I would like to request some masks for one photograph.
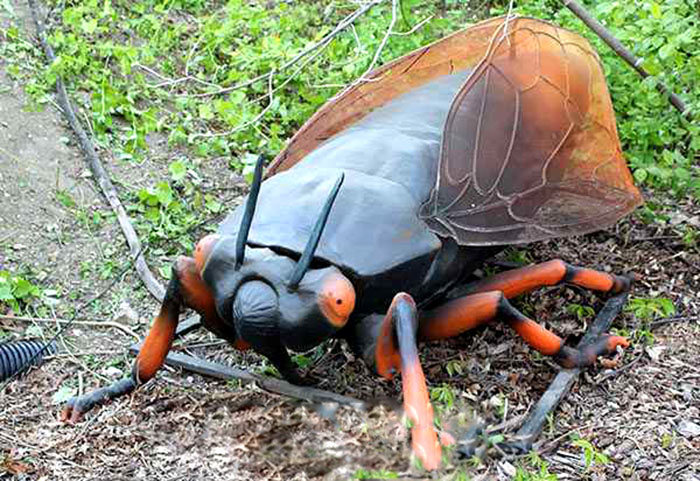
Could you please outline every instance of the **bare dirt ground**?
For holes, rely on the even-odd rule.
[[[451,455],[443,471],[429,476],[411,464],[407,431],[395,403],[387,402],[367,413],[340,408],[332,417],[311,406],[248,387],[208,379],[168,368],[137,393],[87,416],[84,423],[69,427],[58,422],[54,397],[66,380],[77,379],[82,392],[101,386],[126,372],[130,361],[125,349],[133,339],[122,331],[78,325],[61,337],[61,354],[0,392],[0,478],[24,480],[109,479],[258,479],[262,480],[351,479],[363,472],[392,472],[405,479],[459,479],[464,470],[474,479],[510,479],[522,459],[504,458],[494,449],[491,458],[477,466]],[[642,278],[634,287],[633,297],[668,297],[676,307],[676,317],[645,326],[655,338],[649,347],[639,335],[614,369],[591,368],[582,376],[543,434],[537,449],[559,479],[700,480],[700,301],[700,254],[685,245],[667,225],[645,223],[633,215],[608,232],[536,245],[527,250],[533,262],[555,258],[612,272],[636,272]],[[114,279],[96,267],[125,257],[127,251],[116,223],[112,219],[57,111],[28,112],[21,87],[8,78],[0,59],[0,268],[33,273],[33,279],[44,287],[58,290],[60,301],[51,315],[67,318],[80,302],[93,296]],[[505,423],[504,435],[513,434],[519,420],[543,393],[557,370],[550,362],[536,355],[508,330],[496,325],[459,338],[422,347],[422,361],[431,386],[449,386],[457,398],[441,417],[445,426],[453,426],[477,413],[493,426]],[[312,369],[322,388],[368,400],[400,398],[400,385],[378,380],[339,343]],[[565,307],[574,303],[601,308],[603,300],[577,288],[559,287],[541,290],[521,300],[520,306],[547,326],[574,341],[585,328]],[[113,319],[123,301],[135,309],[139,318],[120,317],[116,320],[143,336],[157,306],[131,271],[118,280],[104,299],[80,313],[80,319]],[[187,335],[175,348],[216,360],[260,370],[263,361],[253,354],[239,354],[202,331]],[[106,167],[116,179],[134,185],[162,175],[162,165],[152,159],[141,166],[121,164],[103,152]],[[52,323],[0,320],[0,329],[17,337],[52,333]],[[668,214],[683,214],[686,220],[700,215],[700,207],[689,200],[656,199]],[[586,467],[583,448],[571,444],[575,433],[609,457],[609,462]],[[615,327],[639,334],[644,326],[628,312],[615,321]],[[100,212],[108,221],[90,228],[76,212]],[[67,207],[56,193],[67,190],[77,205]],[[456,360],[463,372],[450,375],[445,367]]]

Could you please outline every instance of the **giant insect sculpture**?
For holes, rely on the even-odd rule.
[[[631,287],[629,278],[572,266],[558,260],[513,270],[469,284],[464,282],[482,262],[506,246],[589,232],[611,225],[642,202],[620,150],[613,110],[598,58],[585,38],[540,20],[528,18],[495,18],[466,29],[387,64],[327,103],[307,122],[268,168],[264,183],[262,160],[258,162],[248,199],[222,223],[217,234],[204,237],[197,245],[193,257],[178,258],[161,308],[137,358],[130,377],[69,402],[62,412],[63,420],[75,422],[92,407],[128,393],[154,376],[168,354],[182,308],[189,307],[200,313],[206,327],[240,349],[251,348],[269,359],[287,381],[304,384],[287,351],[305,351],[332,337],[342,338],[382,377],[401,375],[405,410],[411,420],[412,448],[427,469],[439,467],[441,450],[416,343],[449,338],[494,320],[504,321],[533,348],[565,367],[585,366],[627,344],[623,337],[605,335],[577,350],[514,308],[507,300],[538,287],[566,282],[604,293],[618,293]]]

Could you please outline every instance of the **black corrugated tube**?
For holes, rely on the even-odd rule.
[[[57,349],[55,341],[51,342],[42,353],[45,343],[38,340],[23,340],[11,342],[0,343],[0,383],[17,373],[27,369],[31,366],[40,364],[43,360],[44,356],[56,353]]]

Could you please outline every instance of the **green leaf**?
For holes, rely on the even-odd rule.
[[[216,200],[216,198],[208,194],[205,197],[205,203],[206,207],[211,213],[216,214],[222,211],[223,207],[221,203]]]
[[[173,192],[168,182],[161,181],[157,184],[155,194],[160,204],[166,207],[170,205],[173,200]]]
[[[670,299],[664,298],[659,298],[657,300],[661,308],[661,310],[664,316],[670,316],[675,314],[675,307],[673,303]]]
[[[663,60],[667,59],[670,57],[675,56],[676,52],[676,46],[672,43],[668,43],[659,49],[659,57]]]
[[[644,183],[648,176],[648,172],[644,169],[643,168],[639,168],[635,170],[633,175],[636,182],[640,184]]]
[[[19,299],[23,299],[32,295],[37,292],[37,288],[28,281],[22,278],[16,278],[14,287],[13,292],[15,298]]]
[[[302,354],[297,354],[292,357],[293,362],[299,367],[303,369],[304,368],[308,367],[312,363],[312,359]]]
[[[172,267],[169,265],[165,266],[159,266],[158,269],[159,273],[164,279],[169,280],[171,279],[172,275]]]
[[[187,170],[183,162],[179,161],[175,161],[170,164],[169,169],[171,177],[174,181],[180,181],[184,179],[186,175]]]
[[[82,28],[83,32],[89,35],[93,34],[96,30],[97,26],[97,19],[91,19],[87,20],[83,20],[82,24]]]
[[[207,104],[200,104],[198,109],[199,113],[199,117],[205,120],[210,120],[214,118],[214,113],[211,104],[205,103]]]
[[[651,12],[653,17],[657,19],[661,18],[662,14],[660,5],[659,4],[655,2],[651,4]]]
[[[243,169],[242,174],[248,184],[252,183],[255,166],[258,156],[250,153],[246,153],[241,160],[243,164]]]
[[[505,438],[502,434],[495,434],[497,435],[493,435],[488,438],[488,444],[492,446],[498,445],[499,444],[503,442]]]
[[[43,337],[44,333],[43,334],[43,330],[40,325],[34,324],[35,325],[28,326],[24,332],[24,335],[28,337],[33,337],[38,338]]]
[[[70,209],[74,208],[76,205],[75,201],[70,194],[70,193],[64,190],[60,190],[56,192],[56,198],[65,208]]]
[[[0,282],[0,301],[6,301],[13,300],[14,298],[11,287],[8,283],[4,283]]]
[[[144,215],[145,219],[151,222],[156,223],[160,220],[160,210],[154,207],[150,207],[152,208],[147,209]]]

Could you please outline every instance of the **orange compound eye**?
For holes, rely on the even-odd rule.
[[[321,311],[331,324],[338,328],[343,327],[347,322],[355,306],[355,291],[353,285],[343,274],[334,273],[327,276],[324,280],[318,296],[318,302]]]
[[[200,240],[197,244],[195,248],[195,253],[194,255],[196,268],[200,275],[203,270],[207,260],[214,246],[219,240],[220,236],[216,234],[209,234]]]

